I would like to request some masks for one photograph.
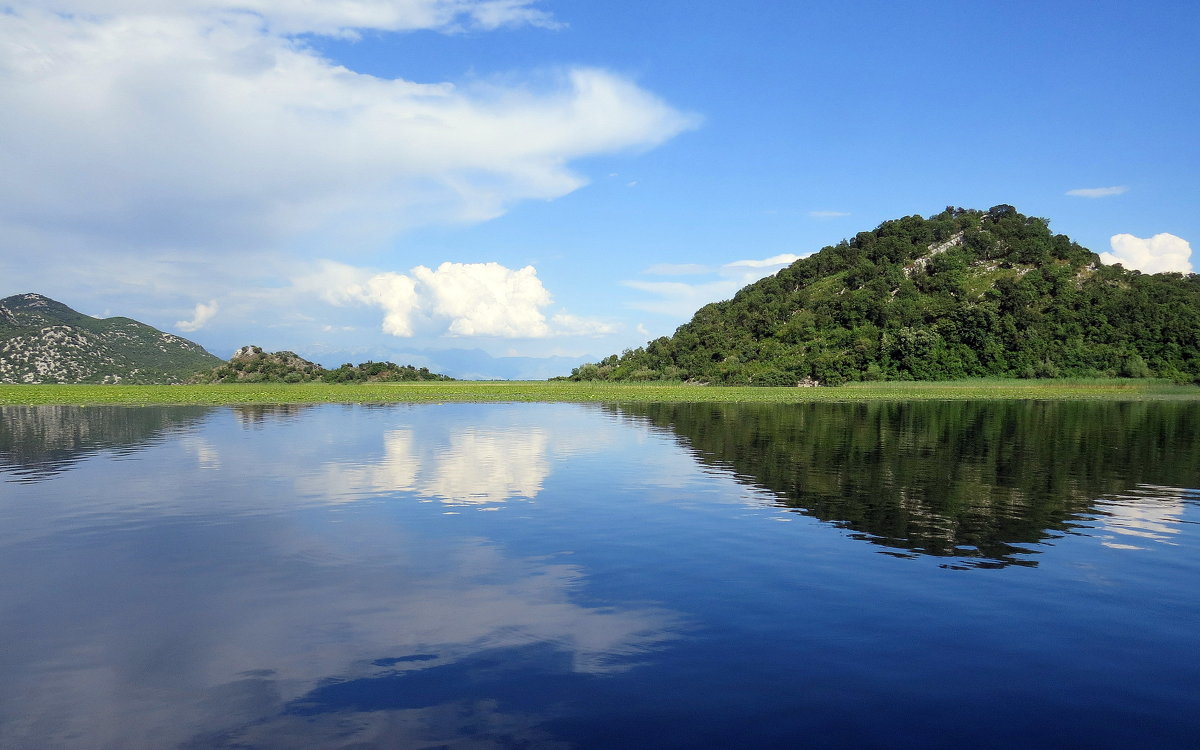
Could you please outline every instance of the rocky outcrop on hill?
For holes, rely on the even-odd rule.
[[[195,343],[126,317],[96,318],[82,314],[59,302],[36,293],[26,293],[0,299],[0,383],[174,383],[183,381],[196,372],[211,367],[220,360]]]
[[[260,347],[251,345],[239,348],[227,363],[222,363],[208,371],[195,375],[190,382],[199,383],[276,382],[298,383],[320,379],[325,371],[320,365],[304,359],[290,351],[266,352]]]

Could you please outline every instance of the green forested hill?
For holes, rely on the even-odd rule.
[[[167,383],[180,382],[197,371],[211,367],[221,361],[193,342],[125,317],[93,318],[40,294],[28,293],[0,299],[0,383]]]
[[[190,383],[261,383],[265,382],[284,383],[310,382],[319,380],[329,383],[359,383],[425,381],[449,381],[453,378],[409,365],[400,365],[390,362],[368,362],[355,365],[347,363],[334,370],[328,370],[289,351],[266,352],[259,346],[246,346],[237,350],[228,362],[192,377]]]
[[[828,385],[853,380],[909,379],[932,380],[987,376],[1033,377],[1104,376],[1200,378],[1200,275],[1146,274],[1101,264],[1097,255],[1060,234],[1051,234],[1046,220],[1023,215],[1003,204],[986,211],[951,208],[927,219],[916,215],[891,221],[802,259],[774,275],[743,288],[730,300],[704,306],[672,336],[573,370],[572,380],[690,380],[728,384],[793,385],[807,377]]]

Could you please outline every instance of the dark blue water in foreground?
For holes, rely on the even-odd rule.
[[[13,748],[1196,748],[1200,721],[1200,405],[1183,403],[929,403],[858,405],[464,405],[195,408],[0,408],[0,747]]]

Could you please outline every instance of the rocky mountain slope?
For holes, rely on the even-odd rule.
[[[575,369],[570,377],[576,380],[690,380],[709,383],[767,385],[834,384],[852,380],[937,380],[969,377],[1154,376],[1185,380],[1200,379],[1200,274],[1149,274],[1101,264],[1099,257],[1063,235],[1050,233],[1047,220],[1023,215],[1003,204],[986,211],[951,208],[928,218],[915,215],[892,221],[799,260],[775,275],[741,289],[733,299],[705,306],[671,336]]]
[[[0,383],[180,383],[198,371],[213,367],[222,361],[197,344],[126,317],[96,318],[82,314],[59,302],[39,294],[27,293],[0,299]]]

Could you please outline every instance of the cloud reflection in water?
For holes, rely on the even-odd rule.
[[[1093,534],[1101,538],[1104,546],[1116,549],[1140,550],[1151,544],[1172,544],[1171,538],[1179,533],[1187,501],[1194,503],[1199,499],[1195,491],[1179,488],[1141,485],[1125,493],[1100,498],[1096,503],[1097,527]]]
[[[0,588],[9,605],[0,634],[23,648],[4,659],[6,679],[0,687],[0,726],[5,746],[122,747],[340,747],[351,741],[408,747],[445,746],[472,736],[472,747],[556,744],[542,728],[563,684],[602,679],[628,671],[677,635],[681,617],[653,603],[582,599],[589,571],[566,555],[526,551],[456,526],[420,502],[345,503],[371,497],[395,499],[398,493],[451,505],[483,505],[539,497],[558,457],[580,444],[558,428],[606,440],[596,419],[576,409],[550,409],[533,419],[492,407],[484,424],[474,420],[480,410],[357,410],[354,433],[341,433],[344,415],[333,408],[300,412],[275,422],[238,417],[233,425],[218,412],[198,429],[133,461],[78,464],[73,472],[20,488],[27,496],[7,511],[26,514],[31,543],[0,543],[0,565],[21,565],[24,575]],[[72,505],[91,504],[93,496],[107,511],[80,529]],[[531,549],[561,549],[559,541],[537,540]],[[379,445],[370,461],[355,460]]]

